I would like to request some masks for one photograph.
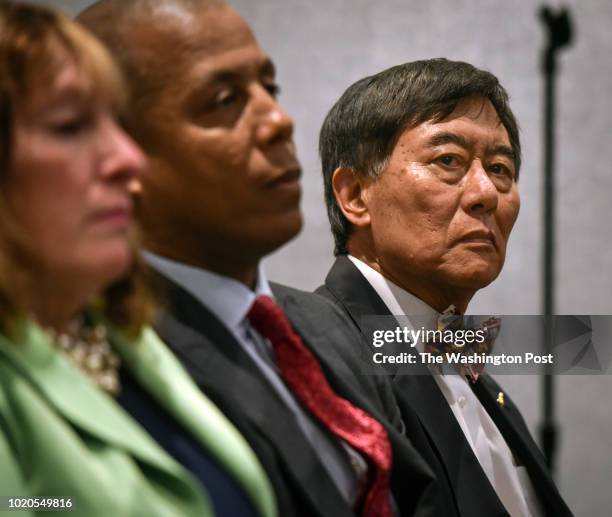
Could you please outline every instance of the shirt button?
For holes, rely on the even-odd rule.
[[[467,398],[464,396],[460,396],[458,399],[458,404],[460,408],[464,408],[467,403]]]

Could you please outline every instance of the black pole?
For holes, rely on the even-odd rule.
[[[542,298],[544,319],[543,334],[544,351],[547,355],[553,351],[555,302],[554,278],[555,270],[555,139],[555,119],[557,62],[556,58],[559,50],[570,43],[572,39],[572,28],[568,11],[564,8],[556,11],[544,6],[539,13],[547,32],[548,40],[543,56],[542,69],[544,76],[544,150],[543,161],[544,165],[543,212],[543,273]],[[554,411],[554,374],[552,365],[547,365],[543,379],[543,420],[541,424],[541,445],[549,469],[554,472],[558,433]]]

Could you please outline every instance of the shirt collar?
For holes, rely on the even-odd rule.
[[[428,328],[433,329],[437,329],[437,321],[440,314],[434,309],[420,299],[391,281],[362,261],[351,255],[348,255],[348,259],[354,264],[378,294],[393,315],[405,315],[410,321],[411,317],[418,317],[418,328],[423,324]]]
[[[235,279],[200,268],[172,260],[144,250],[143,255],[147,263],[187,291],[212,312],[227,327],[233,330],[237,330],[246,317],[257,296],[266,295],[273,297],[273,295],[262,265],[258,264],[256,285],[254,291]]]

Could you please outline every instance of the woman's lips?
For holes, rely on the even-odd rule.
[[[98,223],[109,224],[119,226],[126,226],[132,223],[132,208],[128,206],[118,206],[98,210],[94,212],[91,218],[93,222]]]

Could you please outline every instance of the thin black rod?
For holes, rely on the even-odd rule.
[[[543,265],[542,304],[544,317],[543,340],[545,354],[551,353],[553,346],[553,316],[555,312],[555,237],[556,233],[555,218],[555,179],[554,174],[555,142],[554,138],[555,120],[555,68],[553,64],[545,70],[544,85],[544,158],[543,219],[543,251],[542,255]],[[543,401],[543,420],[541,426],[541,440],[543,452],[549,469],[554,472],[554,463],[557,446],[557,425],[555,419],[555,407],[554,403],[555,381],[551,365],[546,365],[545,374],[542,379]],[[551,53],[544,59],[553,61],[555,55]]]
[[[543,205],[542,302],[544,318],[543,333],[543,345],[545,354],[552,353],[554,344],[555,286],[555,238],[556,234],[555,217],[556,212],[555,199],[556,194],[555,177],[555,158],[556,86],[557,68],[556,57],[559,50],[570,43],[572,39],[572,29],[568,11],[564,9],[557,11],[544,7],[539,14],[547,31],[548,43],[543,56],[542,69],[544,76],[544,151],[543,155],[544,171]],[[558,430],[555,418],[555,379],[552,365],[547,365],[543,378],[542,391],[543,417],[540,431],[542,447],[549,469],[554,473],[558,436]]]

